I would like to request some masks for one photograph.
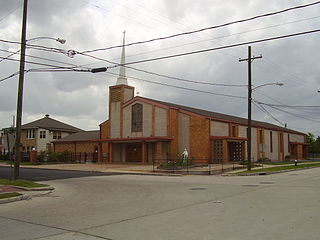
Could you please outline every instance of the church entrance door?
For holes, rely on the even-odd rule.
[[[135,144],[127,144],[126,147],[126,162],[142,162],[142,144],[137,143]]]

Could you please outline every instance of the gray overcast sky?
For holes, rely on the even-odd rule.
[[[135,0],[29,0],[28,13],[27,39],[43,36],[67,39],[66,44],[62,45],[56,42],[44,39],[32,42],[34,44],[68,50],[84,51],[122,44],[122,32],[126,29],[126,42],[130,43],[225,23],[312,2],[294,0],[201,0],[197,1],[189,0]],[[115,68],[106,73],[60,72],[30,72],[25,75],[23,114],[23,124],[38,119],[48,113],[54,118],[86,130],[97,129],[99,124],[108,118],[108,87],[115,84],[117,77],[109,73],[118,73],[119,69]],[[320,85],[319,48],[320,32],[307,35],[251,45],[255,56],[262,54],[264,58],[253,61],[253,84],[257,86],[265,83],[282,82],[284,86],[265,86],[254,91],[254,99],[261,102],[284,105],[320,105]],[[314,6],[252,21],[190,35],[125,48],[127,62],[220,46],[316,29],[320,29],[320,4]],[[247,57],[247,45],[234,48],[133,65],[136,68],[186,79],[203,82],[234,84],[247,84],[247,63],[237,61]],[[247,97],[246,87],[220,87],[181,82],[127,69],[128,81],[140,96],[243,117],[247,116],[247,101],[242,99],[226,97],[163,86],[142,81],[135,78],[217,93]],[[281,123],[287,123],[288,128],[320,135],[320,108],[285,108],[277,109],[265,107]],[[20,41],[22,10],[22,0],[0,0],[0,39]],[[16,111],[17,86],[18,76],[0,82],[0,128],[10,126]],[[60,61],[60,63],[28,57],[26,60],[62,66],[78,65],[92,68],[96,67],[109,66],[109,63],[80,55],[71,58],[61,53],[46,52],[28,48],[26,54]],[[18,71],[19,63],[0,59],[0,80]],[[91,53],[91,55],[118,63],[121,49],[116,49]],[[253,105],[253,119],[280,124]],[[7,51],[19,51],[19,45],[0,42],[0,58],[8,55]],[[26,69],[43,68],[42,66],[26,64]],[[11,57],[17,59],[19,55]]]

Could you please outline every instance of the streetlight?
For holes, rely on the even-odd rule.
[[[64,39],[59,38],[47,37],[34,37],[36,38],[32,38],[25,41],[27,42],[43,39],[47,39],[54,40],[62,44],[65,44],[66,42],[66,40]]]
[[[253,88],[252,87],[252,91],[256,90],[258,88],[271,85],[283,86],[285,84],[277,82],[275,83],[268,83],[257,86]]]

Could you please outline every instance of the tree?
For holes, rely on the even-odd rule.
[[[320,153],[320,136],[316,137],[318,138],[316,140],[314,134],[310,133],[308,133],[307,136],[307,142],[309,145],[309,152],[312,153]]]

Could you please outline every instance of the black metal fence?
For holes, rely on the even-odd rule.
[[[155,172],[185,174],[197,174],[201,175],[208,174],[206,175],[215,174],[220,174],[226,172],[237,170],[245,170],[247,167],[247,161],[236,161],[234,160],[226,162],[222,161],[214,161],[211,159],[191,159],[193,160],[188,159],[182,160],[184,159],[155,159],[152,163],[152,171]],[[252,158],[252,166],[260,166],[264,163],[259,163]]]
[[[90,163],[88,162],[94,163],[98,162],[98,153],[94,152],[92,153],[80,152],[78,153],[70,153],[63,158],[64,162],[68,162],[83,163]]]

